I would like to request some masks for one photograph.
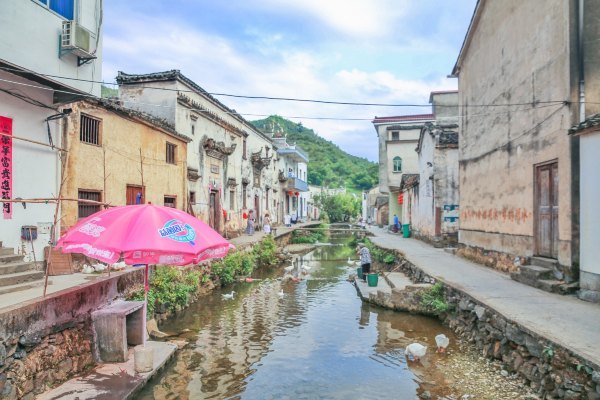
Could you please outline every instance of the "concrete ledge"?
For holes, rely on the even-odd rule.
[[[134,349],[129,349],[127,362],[119,363],[104,364],[95,368],[92,372],[84,376],[69,380],[60,386],[37,397],[38,400],[77,400],[84,399],[111,400],[130,399],[168,362],[175,353],[177,347],[174,343],[149,341],[145,345],[154,349],[154,362],[152,371],[145,373],[136,373],[134,367]]]

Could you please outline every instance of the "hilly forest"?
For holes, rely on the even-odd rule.
[[[369,189],[378,183],[378,165],[365,159],[348,154],[333,143],[321,137],[311,129],[303,126],[302,123],[297,123],[278,116],[271,116],[264,119],[250,122],[256,127],[265,132],[272,132],[273,126],[287,134],[287,143],[292,144],[298,144],[309,156],[308,183],[312,185],[325,186],[332,188],[345,187],[350,191],[358,192]]]

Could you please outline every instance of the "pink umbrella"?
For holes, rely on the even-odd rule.
[[[80,221],[61,237],[55,246],[68,253],[80,253],[110,264],[117,262],[122,257],[126,264],[146,264],[144,285],[147,299],[148,283],[148,264],[186,265],[213,258],[223,258],[234,246],[208,225],[185,212],[172,208],[149,204],[114,207],[100,211]]]

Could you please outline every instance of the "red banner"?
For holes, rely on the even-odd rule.
[[[2,199],[11,199],[12,197],[13,180],[12,161],[12,119],[0,116],[0,193]],[[4,219],[12,219],[12,203],[2,203],[3,213]]]

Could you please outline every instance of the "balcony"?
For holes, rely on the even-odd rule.
[[[304,181],[298,178],[291,176],[289,176],[287,182],[287,190],[294,191],[303,192],[307,192],[308,190],[308,184]]]
[[[308,158],[308,154],[301,149],[297,146],[290,146],[286,148],[281,148],[276,151],[280,155],[287,157],[295,162],[300,163],[308,163],[309,159]]]

